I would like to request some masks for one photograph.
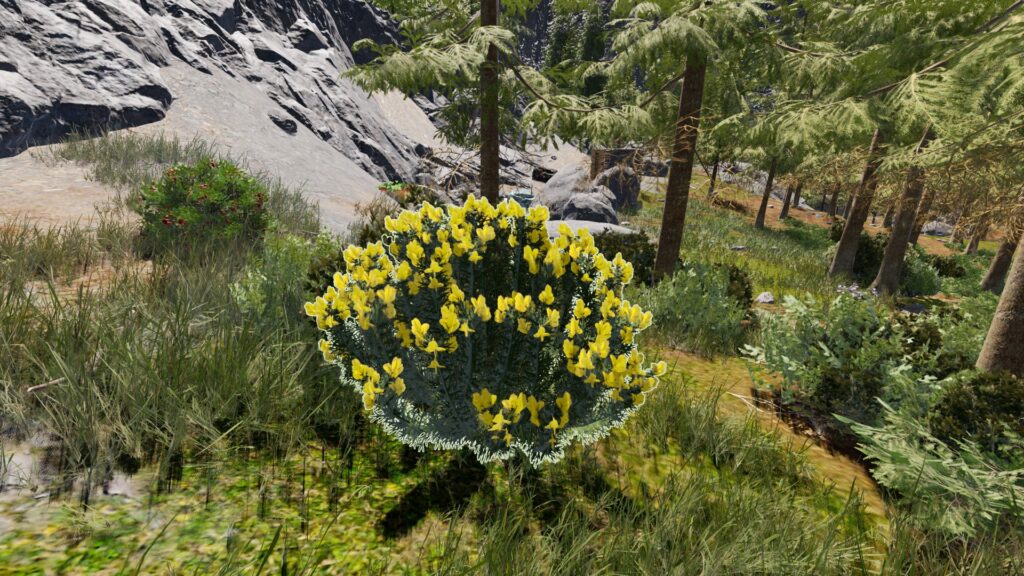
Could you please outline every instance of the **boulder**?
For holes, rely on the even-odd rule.
[[[925,234],[935,236],[943,236],[943,237],[952,235],[954,228],[953,226],[945,222],[939,221],[932,221],[925,224],[922,228],[922,232]]]
[[[600,186],[585,192],[573,194],[565,205],[561,212],[561,218],[568,220],[580,220],[615,224],[619,222],[612,203],[613,194],[606,187]]]
[[[613,194],[613,207],[617,210],[635,208],[639,206],[639,196],[641,181],[634,169],[627,166],[616,166],[606,170],[600,174],[594,182],[595,185],[607,187]]]
[[[771,292],[763,292],[754,299],[754,302],[764,304],[773,304],[775,301],[774,297]]]
[[[30,146],[55,142],[74,131],[92,133],[152,123],[167,117],[174,101],[199,86],[231,79],[257,87],[260,102],[242,100],[240,95],[257,93],[244,88],[192,106],[188,117],[224,117],[217,110],[225,105],[261,111],[267,104],[281,111],[270,118],[279,128],[293,135],[305,129],[327,146],[355,162],[359,168],[379,180],[409,180],[415,175],[418,157],[415,143],[394,127],[378,103],[341,76],[355,63],[373,58],[373,54],[352,54],[351,45],[366,37],[379,43],[398,44],[401,38],[397,26],[384,11],[363,0],[303,0],[268,2],[261,0],[162,0],[154,3],[135,0],[77,0],[71,3],[30,0],[0,0],[0,157],[12,156]],[[211,125],[211,131],[218,132],[227,127]]]
[[[548,207],[553,219],[562,219],[564,209],[573,196],[590,193],[592,188],[589,176],[589,168],[580,165],[572,164],[564,167],[557,171],[541,189],[534,199],[533,205],[543,205]]]

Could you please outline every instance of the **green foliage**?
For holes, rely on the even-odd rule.
[[[735,353],[746,340],[749,331],[746,322],[749,306],[749,279],[745,285],[742,276],[731,267],[688,261],[677,273],[641,293],[640,299],[644,306],[652,311],[658,319],[655,331],[657,337],[670,345],[680,347],[696,353],[707,355]]]
[[[926,296],[938,293],[942,286],[939,274],[928,262],[917,249],[910,249],[907,253],[901,273],[899,289],[900,293],[907,296]]]
[[[622,254],[623,258],[633,265],[634,276],[646,285],[651,285],[654,281],[654,264],[656,256],[656,246],[648,235],[641,231],[621,233],[610,230],[606,230],[594,235],[594,243],[603,254]]]
[[[510,200],[495,206],[470,196],[465,205],[440,209],[429,204],[386,220],[385,243],[348,247],[343,254],[347,271],[335,273],[332,286],[305,309],[325,335],[320,345],[326,359],[342,368],[343,381],[360,391],[371,419],[412,448],[470,449],[481,462],[510,458],[520,452],[534,464],[560,460],[571,443],[591,444],[619,426],[641,405],[665,366],[645,367],[634,337],[651,324],[651,314],[621,298],[623,286],[633,277],[632,266],[618,255],[611,262],[598,251],[589,233],[574,234],[566,225],[554,241],[548,239],[546,208],[525,209]]]
[[[947,534],[970,537],[981,531],[1000,528],[1019,522],[1024,514],[1024,471],[1005,469],[971,442],[958,440],[953,448],[932,435],[922,421],[904,415],[884,404],[884,424],[877,426],[864,425],[845,419],[860,439],[860,448],[875,465],[873,476],[883,485],[898,492],[913,504],[913,519],[918,527]],[[1016,449],[1024,448],[1018,439]]]
[[[959,255],[951,255],[945,256],[934,254],[925,254],[923,259],[936,270],[939,275],[944,278],[962,278],[966,276],[968,272],[963,257]]]
[[[211,158],[204,158],[193,165],[179,165],[168,168],[161,180],[144,187],[138,212],[142,218],[143,238],[158,249],[182,243],[236,240],[247,242],[260,241],[271,222],[266,207],[268,192],[258,180],[246,174],[232,163]]]
[[[947,444],[968,440],[975,444],[983,451],[996,457],[1011,455],[1013,449],[1020,449],[1020,439],[1024,437],[1024,382],[1009,373],[995,373],[979,372],[956,380],[946,388],[939,401],[933,406],[928,415],[928,425],[933,435]]]

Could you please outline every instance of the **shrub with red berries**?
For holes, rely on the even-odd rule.
[[[143,188],[139,211],[143,221],[143,237],[154,243],[154,247],[169,246],[182,239],[192,242],[205,240],[236,239],[255,241],[262,239],[270,220],[266,207],[268,193],[265,186],[230,162],[206,158],[193,165],[179,165],[169,168],[160,180]]]

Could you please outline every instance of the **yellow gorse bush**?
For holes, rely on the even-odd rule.
[[[600,254],[587,230],[575,234],[564,224],[553,241],[547,234],[547,208],[525,209],[511,200],[495,206],[471,196],[463,206],[436,207],[429,204],[385,221],[388,233],[382,243],[349,247],[343,252],[347,271],[335,273],[332,287],[305,308],[325,335],[319,346],[326,360],[340,366],[343,380],[358,389],[371,418],[401,441],[416,448],[471,449],[482,462],[511,457],[519,449],[535,464],[560,459],[571,442],[591,443],[607,435],[642,404],[664,370],[664,364],[646,366],[635,337],[652,323],[651,314],[622,298],[622,289],[632,279],[632,266],[619,255],[610,260]]]

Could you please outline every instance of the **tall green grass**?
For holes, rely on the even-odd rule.
[[[755,292],[770,291],[778,301],[783,295],[801,295],[805,293],[823,295],[833,293],[833,285],[827,278],[828,262],[825,253],[831,244],[827,235],[827,228],[814,226],[791,219],[783,230],[756,229],[748,216],[712,205],[700,199],[690,198],[681,253],[683,260],[696,259],[709,262],[735,265],[747,271],[753,281]],[[659,192],[644,192],[644,206],[632,223],[649,230],[655,238],[660,227],[660,213],[664,196]]]

